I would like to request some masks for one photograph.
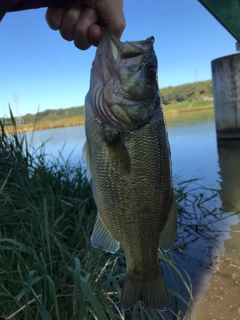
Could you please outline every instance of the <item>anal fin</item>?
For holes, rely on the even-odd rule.
[[[114,253],[118,251],[120,247],[120,243],[116,240],[105,226],[100,217],[99,213],[98,212],[97,218],[92,235],[91,236],[91,242],[93,247],[105,250],[106,251],[112,253]]]

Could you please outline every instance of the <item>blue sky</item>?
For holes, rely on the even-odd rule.
[[[73,106],[79,106],[84,104],[84,98],[88,90],[91,64],[95,54],[95,47],[85,51],[78,50],[72,42],[68,42],[62,39],[58,31],[50,30],[45,21],[45,9],[39,9],[7,14],[0,24],[0,117],[8,114],[8,104],[10,104],[15,115],[17,116],[31,113],[35,114],[38,110],[43,111],[47,109],[66,108]],[[227,55],[236,53],[235,46],[235,40],[208,12],[197,0],[125,0],[124,9],[127,25],[121,40],[141,40],[153,35],[155,39],[155,50],[158,58],[159,70],[159,88],[193,82],[196,78],[196,69],[198,81],[211,79],[211,60]]]

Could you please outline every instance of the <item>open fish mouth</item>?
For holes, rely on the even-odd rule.
[[[130,58],[134,58],[140,55],[142,55],[148,52],[153,49],[154,40],[153,36],[146,39],[147,40],[134,41],[130,41],[122,42],[112,33],[108,33],[109,37],[112,42],[112,54],[117,58],[127,59]],[[117,49],[114,49],[114,45],[115,47]],[[106,42],[107,38],[105,38]]]
[[[95,115],[100,118],[102,122],[118,130],[131,131],[140,127],[148,122],[150,118],[149,111],[136,115],[136,105],[142,106],[148,106],[153,99],[153,93],[145,95],[146,87],[145,82],[150,81],[149,78],[154,78],[153,87],[155,92],[156,86],[155,86],[157,70],[157,62],[153,48],[154,41],[154,37],[139,41],[131,41],[122,42],[112,33],[107,28],[103,28],[103,37],[97,49],[96,56],[93,63],[91,74],[90,92],[92,92],[92,105]],[[142,92],[139,90],[143,88]]]

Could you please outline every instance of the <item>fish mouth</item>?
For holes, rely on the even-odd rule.
[[[147,40],[131,41],[122,42],[112,33],[108,33],[109,37],[111,42],[112,42],[112,55],[116,57],[116,53],[114,52],[117,52],[117,58],[126,59],[132,58],[145,54],[151,50],[153,49],[154,40],[155,41],[153,36],[146,39]]]
[[[118,130],[132,131],[140,127],[128,117],[122,107],[123,106],[129,105],[129,97],[126,98],[126,94],[121,90],[120,75],[119,77],[120,68],[127,67],[134,59],[135,64],[141,64],[146,56],[153,51],[154,37],[150,37],[145,40],[121,42],[106,26],[102,30],[103,34],[102,39],[97,49],[96,56],[93,63],[91,78],[96,79],[93,82],[94,97],[93,110],[96,116],[99,117],[102,122]],[[108,94],[105,93],[108,89]],[[124,117],[121,116],[125,113]]]

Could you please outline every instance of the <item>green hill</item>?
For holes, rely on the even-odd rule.
[[[213,81],[209,80],[208,81],[204,81],[186,84],[181,85],[173,87],[171,86],[166,88],[160,89],[161,99],[162,104],[165,105],[172,104],[178,102],[188,101],[190,102],[198,100],[209,100],[213,97],[212,88],[212,82]]]
[[[64,109],[57,109],[55,110],[49,109],[42,112],[38,112],[36,116],[36,114],[27,114],[24,116],[22,118],[25,124],[32,123],[33,123],[37,120],[38,122],[49,121],[53,121],[70,118],[84,116],[84,108],[85,107],[82,106],[78,107],[72,107]]]

